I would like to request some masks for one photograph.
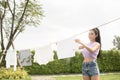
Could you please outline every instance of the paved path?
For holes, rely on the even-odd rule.
[[[32,80],[55,80],[54,76],[55,77],[59,77],[72,76],[81,76],[81,74],[72,74],[70,75],[42,75],[44,76],[39,75],[31,76]]]
[[[31,76],[32,80],[55,80],[53,77],[49,76]]]

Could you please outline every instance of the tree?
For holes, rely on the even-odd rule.
[[[114,35],[115,39],[113,39],[113,45],[114,45],[116,49],[120,50],[120,36],[115,36]]]
[[[56,52],[55,50],[53,51],[54,55],[53,58],[54,60],[58,60],[57,50]]]
[[[0,37],[1,49],[0,56],[1,54],[0,59],[0,65],[4,57],[7,52],[8,48],[9,49],[12,45],[14,49],[13,43],[16,38],[20,33],[24,31],[26,27],[31,26],[37,26],[39,25],[41,20],[44,15],[43,16],[43,11],[42,6],[38,0],[0,0]]]

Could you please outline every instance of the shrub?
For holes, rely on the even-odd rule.
[[[31,80],[30,76],[29,76],[25,70],[22,70],[19,68],[18,67],[16,71],[14,71],[13,68],[8,69],[2,68],[0,70],[0,80]]]
[[[101,54],[100,58],[98,58],[98,61],[97,59],[99,67],[101,72],[113,72],[120,71],[120,51],[118,50],[110,50],[106,51],[102,51]]]
[[[51,62],[50,61],[47,65],[50,70],[51,74],[63,74],[70,73],[70,64],[68,59],[62,59],[60,60],[55,60]]]
[[[40,65],[36,63],[33,63],[33,65],[28,67],[25,67],[25,68],[29,73],[30,74],[39,74],[37,75],[42,74],[64,74],[68,73],[66,74],[71,73],[81,73],[82,71],[82,67],[83,57],[81,53],[80,52],[76,52],[74,57],[57,60],[56,58],[54,61],[52,61],[45,65]],[[120,70],[120,51],[118,50],[103,50],[105,51],[101,51],[101,55],[100,56],[97,60],[99,66],[100,72],[119,72]]]
[[[82,71],[81,72],[82,67],[83,57],[81,53],[80,52],[76,52],[75,55],[75,57],[72,57],[71,60],[70,64],[71,66],[71,73],[81,73]]]

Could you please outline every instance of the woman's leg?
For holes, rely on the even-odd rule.
[[[100,76],[98,75],[94,75],[96,76],[92,76],[91,79],[92,80],[100,80]]]
[[[90,80],[92,79],[88,76],[83,76],[83,80]]]

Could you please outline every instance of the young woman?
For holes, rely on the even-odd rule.
[[[84,57],[84,60],[82,66],[82,70],[83,80],[100,80],[99,74],[99,70],[98,66],[96,62],[97,57],[99,57],[100,53],[101,45],[101,41],[100,32],[98,28],[95,28],[89,31],[89,38],[90,42],[87,44],[85,44],[78,39],[77,39],[74,41],[78,43],[82,46],[79,47],[79,49],[82,49],[82,53]]]

